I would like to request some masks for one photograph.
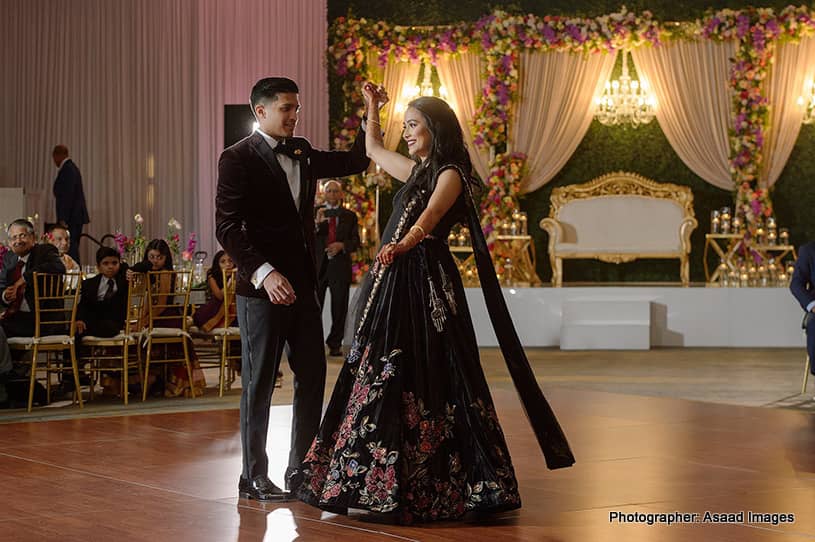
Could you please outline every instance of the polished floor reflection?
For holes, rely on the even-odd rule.
[[[0,427],[0,539],[18,541],[74,540],[159,541],[353,541],[410,540],[431,541],[490,540],[513,541],[787,541],[815,539],[815,416],[809,412],[727,405],[559,388],[546,391],[567,432],[578,460],[574,468],[548,472],[513,391],[496,385],[495,398],[516,467],[525,506],[510,514],[461,522],[406,527],[367,523],[358,519],[324,513],[298,502],[270,506],[236,498],[240,448],[237,410],[227,410],[7,424]],[[274,406],[269,441],[273,480],[281,484],[288,443],[289,406]],[[717,514],[749,512],[769,515],[760,523],[675,523],[668,526],[657,514],[676,512],[703,516],[706,510]],[[781,523],[779,514],[794,514],[794,523]],[[615,516],[647,523],[610,521],[612,512]]]

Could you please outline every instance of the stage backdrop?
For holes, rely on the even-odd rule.
[[[328,95],[324,57],[326,38],[326,0],[130,0],[122,3],[105,0],[74,0],[65,3],[48,0],[9,0],[0,19],[0,175],[0,187],[24,186],[29,213],[39,212],[43,220],[53,220],[55,212],[51,190],[56,171],[49,154],[56,143],[66,144],[81,170],[92,223],[84,230],[98,237],[121,226],[129,236],[133,230],[133,216],[139,211],[146,219],[146,236],[164,236],[171,216],[183,223],[183,236],[197,231],[201,248],[211,252],[214,245],[214,201],[218,157],[223,148],[223,105],[248,102],[251,85],[262,76],[287,75],[300,84],[302,111],[298,132],[320,147],[328,146]],[[92,263],[91,249],[86,245],[83,262]]]
[[[661,182],[670,182],[688,186],[693,190],[695,212],[700,224],[692,236],[691,281],[704,281],[702,261],[705,234],[709,232],[710,211],[726,205],[733,206],[733,196],[730,190],[719,188],[705,181],[690,169],[675,152],[658,122],[637,128],[606,127],[594,120],[582,140],[563,168],[543,187],[522,197],[520,201],[521,208],[529,213],[530,228],[537,250],[537,274],[546,283],[551,277],[545,234],[537,226],[541,218],[548,216],[550,194],[555,187],[585,182],[609,172],[621,170],[634,172]],[[792,243],[798,245],[815,238],[815,192],[812,188],[815,181],[815,125],[802,126],[785,166],[773,186],[772,198],[776,216],[783,227],[789,227]],[[453,3],[433,0],[419,4],[394,0],[383,0],[374,4],[361,0],[328,0],[329,20],[348,14],[349,10],[356,16],[406,25],[439,25],[478,20],[499,4],[486,0]],[[618,265],[592,260],[564,261],[565,274],[575,281],[600,282],[677,281],[678,267],[675,262],[664,260],[642,260]],[[749,3],[715,3],[708,0],[650,0],[624,3],[628,9],[639,13],[647,9],[660,21],[686,21],[703,18],[711,7],[721,9],[724,5],[770,7],[778,11],[793,3],[787,0],[759,0]],[[590,0],[557,0],[545,3],[534,0],[520,0],[510,3],[499,3],[511,12],[586,17],[594,17],[619,10],[619,3]],[[337,79],[330,71],[331,120],[342,118],[341,91]],[[619,77],[622,65],[619,57],[611,77]],[[637,68],[629,63],[633,78]],[[382,210],[389,209],[387,201]]]

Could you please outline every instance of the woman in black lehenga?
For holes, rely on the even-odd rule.
[[[384,89],[366,83],[363,91],[368,107],[366,142],[369,156],[395,178],[406,182],[394,198],[394,211],[382,237],[385,242],[358,296],[355,337],[318,433],[301,467],[302,482],[294,493],[299,499],[330,512],[347,513],[350,508],[388,514],[401,523],[459,518],[467,511],[501,511],[521,507],[515,473],[480,363],[477,342],[458,269],[446,243],[451,226],[466,219],[473,234],[479,274],[492,321],[506,361],[550,468],[570,466],[574,461],[565,438],[535,380],[506,308],[478,221],[472,196],[475,184],[461,130],[453,110],[441,99],[425,97],[412,101],[405,114],[404,135],[412,159],[383,148],[378,109],[388,99]]]

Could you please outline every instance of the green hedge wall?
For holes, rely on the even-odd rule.
[[[554,187],[589,181],[603,174],[619,170],[634,172],[659,182],[670,182],[691,187],[694,195],[694,207],[699,226],[692,235],[691,280],[697,282],[705,280],[702,259],[705,234],[709,232],[710,211],[732,203],[732,195],[707,183],[693,173],[676,155],[656,121],[638,128],[606,127],[595,121],[565,167],[544,187],[522,198],[521,206],[529,215],[530,230],[536,245],[538,274],[545,283],[552,277],[546,250],[547,235],[537,226],[541,219],[549,215],[549,196]],[[373,19],[382,19],[401,24],[442,24],[455,21],[474,20],[497,7],[520,12],[594,16],[619,10],[620,4],[607,2],[563,1],[546,2],[527,0],[511,2],[490,2],[475,0],[409,2],[389,0],[372,3],[355,0],[328,0],[329,20],[348,13]],[[792,242],[797,245],[815,238],[815,190],[811,190],[815,169],[815,126],[803,126],[788,163],[777,183],[772,196],[780,226],[790,228]],[[616,282],[635,281],[677,281],[679,276],[679,260],[641,260],[619,265],[590,260],[567,261],[563,262],[566,281]],[[625,2],[628,9],[635,11],[650,9],[660,20],[687,20],[702,16],[707,8],[742,7],[749,4],[741,2],[669,2],[660,0],[645,2]],[[341,113],[342,98],[336,79],[331,76],[331,116],[337,119]],[[761,2],[762,7],[783,8],[791,2]],[[383,212],[390,213],[389,202],[384,205]],[[614,74],[619,73],[619,62]]]

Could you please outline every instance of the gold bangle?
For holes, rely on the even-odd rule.
[[[367,123],[372,123],[381,127],[381,125],[379,121],[369,118],[368,120],[367,118]]]
[[[427,235],[425,231],[420,225],[416,224],[413,224],[415,225],[411,226],[410,230],[417,229],[421,232],[422,237],[426,237],[426,235]]]

